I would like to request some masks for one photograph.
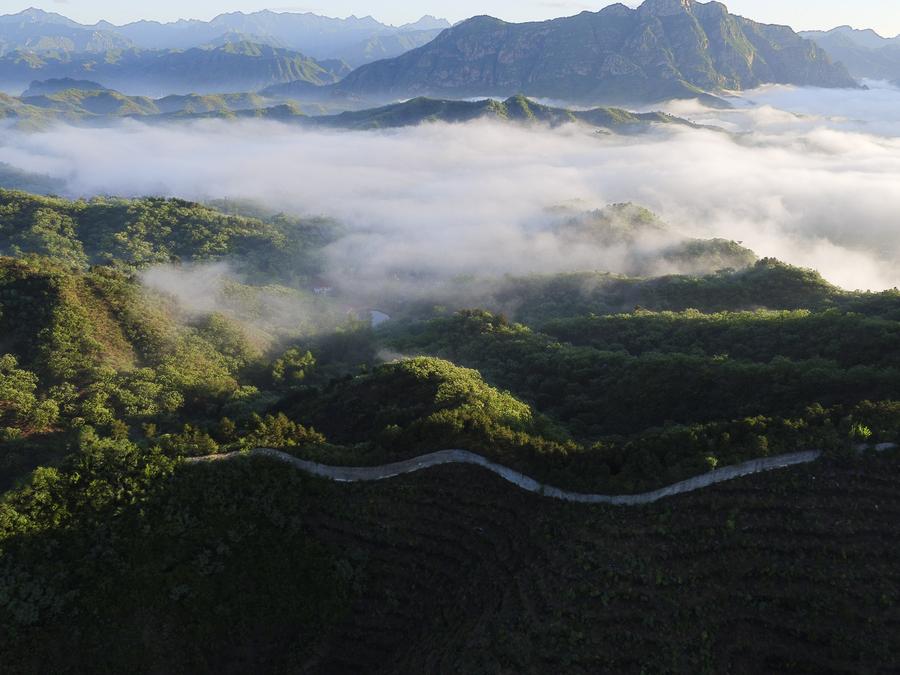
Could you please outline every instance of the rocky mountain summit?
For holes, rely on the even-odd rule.
[[[362,66],[337,85],[337,90],[356,95],[381,95],[394,98],[424,95],[464,97],[484,95],[505,96],[517,94],[593,103],[630,103],[696,96],[701,93],[752,88],[765,83],[777,83],[831,87],[858,87],[845,67],[834,63],[822,49],[798,36],[790,27],[761,24],[730,13],[725,5],[717,2],[702,3],[691,0],[647,0],[637,10],[618,3],[601,10],[543,22],[512,24],[487,16],[477,16],[441,33],[434,41],[398,57]]]

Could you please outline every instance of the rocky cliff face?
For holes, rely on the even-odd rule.
[[[583,102],[645,102],[693,96],[700,92],[752,88],[766,82],[831,87],[858,86],[843,66],[832,63],[825,52],[787,27],[764,25],[731,14],[721,2],[699,3],[692,0],[648,0],[636,10],[617,3],[596,13],[584,12],[576,16],[543,22],[511,24],[486,16],[475,17],[441,34],[431,43],[399,57],[363,66],[336,87],[346,93],[395,97],[422,95],[463,96],[524,94]]]

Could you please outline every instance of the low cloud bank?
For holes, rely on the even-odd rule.
[[[718,124],[733,133],[667,127],[638,137],[602,136],[575,125],[551,131],[484,121],[462,125],[433,124],[386,132],[309,131],[271,121],[211,122],[153,127],[134,122],[107,129],[60,127],[38,134],[6,133],[0,144],[0,162],[66,180],[69,194],[170,195],[193,199],[233,197],[256,199],[288,212],[332,215],[346,222],[351,233],[328,249],[332,273],[376,279],[402,269],[448,276],[600,269],[621,272],[626,254],[618,247],[579,246],[554,233],[547,209],[562,204],[586,210],[629,200],[653,209],[683,236],[733,238],[763,255],[818,269],[826,278],[846,288],[879,289],[900,286],[900,215],[900,91],[884,87],[861,93],[774,87],[748,93],[734,111],[713,111],[688,103],[673,104],[672,111],[702,122]]]
[[[178,265],[158,265],[142,272],[141,279],[144,288],[154,293],[175,299],[183,321],[192,322],[214,313],[223,314],[237,321],[247,329],[254,328],[253,336],[260,345],[269,344],[283,337],[331,330],[357,315],[355,309],[318,302],[308,293],[287,287],[246,285],[244,276],[227,262]]]

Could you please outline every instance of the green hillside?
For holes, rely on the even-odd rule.
[[[461,123],[484,119],[557,127],[564,124],[579,123],[607,132],[627,134],[645,132],[660,124],[701,128],[687,120],[661,112],[636,113],[617,108],[600,108],[582,111],[546,106],[519,95],[504,101],[493,100],[465,101],[420,98],[376,108],[324,114],[326,108],[315,105],[300,105],[291,100],[277,104],[278,97],[272,98],[254,94],[221,94],[169,96],[159,99],[126,95],[107,89],[92,90],[73,88],[50,94],[17,98],[0,96],[0,115],[18,120],[21,129],[43,128],[54,121],[97,125],[112,124],[127,116],[151,123],[167,123],[203,119],[268,119],[314,127],[325,127],[355,130],[370,130],[411,126],[433,122]]]
[[[6,667],[17,673],[39,670],[191,670],[208,672],[248,668],[292,672],[601,672],[890,672],[896,669],[897,612],[898,460],[896,456],[753,477],[640,510],[562,505],[518,491],[476,468],[449,467],[383,484],[339,485],[309,478],[261,459],[189,468],[126,444],[85,439],[82,450],[60,470],[42,470],[28,490],[8,495],[0,505],[1,647]]]
[[[288,422],[325,433],[315,452],[331,461],[375,463],[453,445],[471,449],[565,486],[621,491],[658,486],[702,471],[711,455],[724,464],[804,446],[839,448],[860,418],[878,440],[893,441],[896,427],[889,421],[899,379],[893,352],[900,315],[896,293],[861,295],[838,291],[813,273],[768,260],[706,276],[675,276],[641,279],[598,274],[471,281],[461,287],[460,304],[479,297],[486,308],[514,307],[515,323],[491,311],[434,309],[444,299],[381,298],[396,320],[374,332],[341,307],[362,302],[341,292],[318,298],[311,291],[321,270],[320,249],[342,235],[335,223],[273,216],[236,204],[215,208],[172,199],[66,201],[3,191],[0,195],[0,253],[4,253],[2,318],[10,369],[36,385],[22,395],[53,413],[51,422],[34,426],[27,406],[8,423],[8,438],[31,445],[44,432],[60,441],[88,424],[153,444],[144,427],[179,434],[188,423],[224,450],[262,433],[292,433]],[[180,266],[227,261],[235,274],[202,289],[204,309],[186,311],[165,289],[195,283],[189,275],[148,292],[140,286],[145,270],[163,264]],[[619,205],[565,222],[579,236],[622,242],[650,227],[658,235],[666,226],[644,209]],[[378,365],[380,352],[422,356],[420,360]],[[262,423],[252,414],[286,415],[282,422]],[[223,438],[220,428],[226,416],[235,427]],[[28,466],[25,452],[13,452],[19,465]]]
[[[532,123],[551,126],[579,122],[592,126],[624,133],[647,130],[653,124],[674,124],[686,126],[695,126],[683,119],[663,113],[635,113],[616,108],[602,108],[584,111],[571,110],[542,105],[520,95],[501,102],[491,99],[472,101],[446,100],[419,98],[375,109],[346,112],[334,115],[316,117],[308,120],[308,124],[354,129],[372,129],[411,126],[434,121],[457,123],[486,119]]]
[[[296,219],[282,214],[253,216],[231,214],[215,208],[181,200],[152,198],[137,200],[106,198],[73,201],[54,197],[39,197],[0,188],[0,254],[20,256],[37,255],[50,257],[56,262],[80,268],[95,264],[107,264],[132,268],[163,263],[186,263],[230,258],[271,278],[288,279],[314,275],[319,271],[316,262],[308,259],[305,267],[298,264],[306,255],[332,240],[337,224],[324,218]]]
[[[599,272],[526,278],[505,277],[459,282],[458,306],[448,303],[445,284],[379,299],[393,318],[376,329],[365,318],[369,303],[334,282],[324,293],[325,248],[346,232],[331,220],[294,218],[235,201],[206,205],[163,199],[73,201],[0,190],[0,652],[10,672],[154,670],[312,672],[890,672],[895,669],[900,597],[895,581],[898,451],[857,453],[857,446],[900,441],[900,293],[844,293],[814,273],[734,249],[747,265],[704,275],[624,278]],[[556,487],[584,492],[631,495],[755,458],[820,448],[825,457],[805,467],[750,477],[645,507],[628,509],[567,504],[524,492],[475,467],[449,466],[375,484],[332,484],[259,457],[189,465],[188,458],[222,455],[264,446],[332,465],[377,465],[447,448],[465,448]],[[643,208],[622,204],[554,221],[573,236],[623,243],[667,225]]]

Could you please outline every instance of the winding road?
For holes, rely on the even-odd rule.
[[[340,482],[365,482],[380,481],[442,465],[457,464],[476,465],[488,470],[524,490],[546,497],[573,503],[604,504],[619,506],[633,506],[650,504],[666,498],[695,491],[737,478],[814,462],[822,456],[823,452],[814,450],[758,459],[723,468],[685,480],[651,492],[632,495],[609,495],[576,493],[543,484],[524,474],[491,461],[480,455],[463,450],[446,450],[395,463],[372,467],[350,467],[330,466],[300,459],[278,450],[267,448],[258,448],[246,453],[241,452],[186,459],[187,463],[193,464],[226,461],[248,456],[266,457],[289,465],[309,474]],[[896,444],[881,444],[874,447],[878,452],[896,448]]]

